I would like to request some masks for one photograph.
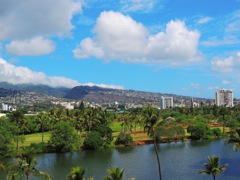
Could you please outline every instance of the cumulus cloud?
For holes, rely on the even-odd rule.
[[[240,52],[237,52],[235,55],[228,57],[224,59],[216,58],[212,60],[211,65],[213,70],[219,72],[223,73],[227,73],[238,72],[240,67]]]
[[[158,63],[168,65],[182,65],[191,62],[195,62],[200,60],[197,49],[199,41],[200,33],[197,31],[192,31],[187,28],[184,22],[178,20],[169,22],[166,26],[166,30],[164,32],[160,32],[154,35],[150,34],[147,28],[142,24],[135,21],[130,17],[117,12],[110,11],[108,12],[103,12],[98,19],[93,31],[96,35],[92,38],[87,38],[81,41],[76,49],[73,51],[75,58],[83,59],[92,56],[105,60],[105,61],[118,60],[129,63],[137,62],[142,63]]]
[[[118,85],[97,84],[91,83],[82,84],[78,82],[78,81],[63,77],[57,76],[48,76],[45,74],[41,72],[37,72],[33,71],[26,67],[17,67],[12,64],[8,63],[5,59],[0,58],[0,82],[4,82],[5,81],[9,83],[16,84],[23,84],[27,83],[36,84],[41,84],[48,85],[52,87],[66,87],[71,88],[75,86],[83,85],[92,86],[97,86],[105,88],[112,88],[123,89],[123,87]]]
[[[37,37],[29,40],[19,41],[20,40],[13,41],[9,44],[6,45],[6,49],[7,53],[17,55],[26,55],[33,56],[47,54],[55,50],[55,44],[50,40],[46,39],[42,37]]]
[[[74,14],[81,12],[81,2],[69,0],[50,0],[24,0],[16,2],[15,0],[1,0],[0,3],[0,40],[8,40],[27,39],[38,36],[42,35],[46,36],[57,35],[68,35],[74,27],[71,22],[71,20]]]

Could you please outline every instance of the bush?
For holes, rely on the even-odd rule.
[[[70,123],[71,122],[66,122],[60,121],[62,122],[57,123],[51,135],[51,137],[49,143],[50,146],[54,147],[56,152],[65,152],[70,151],[77,150],[80,142],[80,139],[76,132],[74,128]]]
[[[131,135],[123,132],[121,132],[118,136],[115,143],[118,145],[120,144],[127,145],[131,145],[133,141],[133,139]]]
[[[219,128],[215,128],[211,130],[212,135],[216,137],[218,137],[222,135],[222,133],[220,129]]]
[[[88,132],[87,136],[84,141],[83,146],[84,149],[93,150],[95,150],[101,148],[104,142],[101,137],[100,133],[95,131],[93,131],[89,133]]]

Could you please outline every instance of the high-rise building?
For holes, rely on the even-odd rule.
[[[173,97],[167,97],[161,96],[160,103],[160,107],[161,109],[165,109],[168,108],[173,107]]]
[[[233,92],[232,90],[224,89],[220,89],[216,91],[216,99],[215,97],[216,105],[219,106],[233,107]]]

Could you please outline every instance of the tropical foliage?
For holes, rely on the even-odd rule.
[[[226,168],[227,164],[220,165],[219,158],[220,157],[214,156],[209,156],[208,159],[208,163],[205,163],[203,167],[204,169],[199,170],[198,173],[201,174],[212,175],[214,180],[216,179],[216,175],[220,174],[221,173],[226,170]]]

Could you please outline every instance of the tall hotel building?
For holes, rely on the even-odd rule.
[[[173,97],[165,97],[161,96],[160,103],[160,108],[163,109],[164,109],[168,108],[173,107]]]
[[[220,89],[216,91],[216,99],[215,99],[217,107],[218,106],[234,107],[233,106],[233,91],[231,90],[224,89]]]

